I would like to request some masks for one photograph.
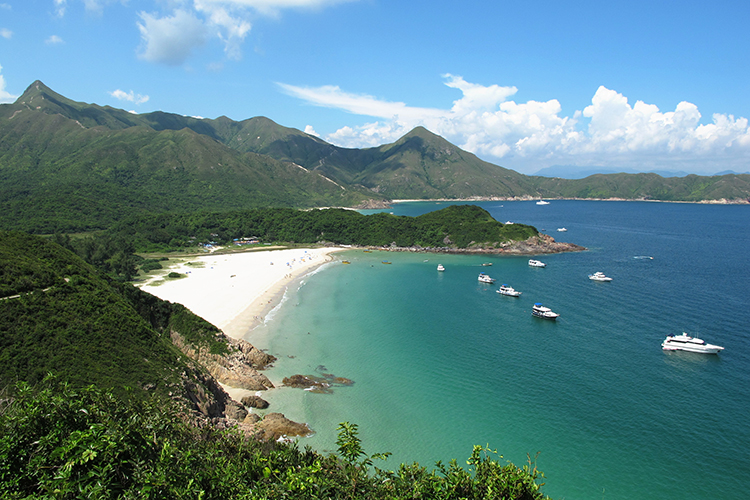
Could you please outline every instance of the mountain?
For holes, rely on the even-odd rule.
[[[533,175],[547,177],[558,177],[566,179],[582,179],[597,174],[612,174],[621,173],[636,174],[640,172],[630,169],[616,169],[604,167],[584,167],[576,166],[554,165],[555,166],[546,167],[538,171]],[[654,170],[647,173],[655,173],[665,178],[672,177],[683,177],[689,175],[687,172],[681,171]],[[727,171],[726,172],[715,174],[717,175],[730,174],[735,172]]]
[[[263,116],[237,122],[228,118],[202,119],[161,112],[135,114],[115,108],[71,101],[36,81],[13,103],[0,106],[0,228],[39,233],[87,231],[105,228],[131,214],[172,212],[219,211],[264,207],[352,206],[395,199],[462,199],[478,197],[529,198],[554,197],[649,199],[687,201],[719,199],[746,201],[750,196],[750,174],[706,177],[664,178],[654,174],[594,174],[582,180],[527,176],[482,160],[419,126],[392,144],[363,149],[340,148],[298,130],[282,126]]]
[[[98,230],[134,212],[221,210],[268,206],[302,207],[328,205],[348,206],[379,197],[361,188],[342,186],[320,174],[268,156],[232,149],[216,139],[213,127],[203,127],[200,120],[159,113],[141,116],[112,108],[76,103],[56,94],[36,81],[14,104],[0,105],[0,205],[0,227],[35,232]]]

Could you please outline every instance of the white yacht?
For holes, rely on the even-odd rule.
[[[495,282],[495,279],[492,278],[488,275],[484,273],[480,273],[478,277],[478,281],[482,283],[484,283],[491,284]]]
[[[441,264],[438,264],[437,269],[437,271],[445,271],[445,267]]]
[[[549,202],[548,202],[542,199],[536,202],[536,205],[547,205],[551,203]]]
[[[568,230],[564,227],[562,227],[557,229],[558,232],[565,232]]]
[[[712,354],[716,354],[725,348],[723,347],[706,343],[701,339],[689,336],[684,331],[682,335],[668,336],[666,338],[662,343],[662,348],[669,351],[676,350],[681,350],[690,352]]]
[[[522,293],[523,292],[517,291],[512,287],[506,284],[504,284],[500,286],[500,287],[497,291],[497,293],[508,296],[517,297],[519,297]]]
[[[590,280],[592,280],[602,282],[607,282],[612,281],[612,278],[605,275],[604,273],[600,272],[595,272],[595,273],[588,276]]]
[[[542,268],[546,267],[546,264],[538,260],[530,259],[528,263],[529,266],[534,267],[542,267]]]
[[[532,315],[536,317],[553,320],[557,319],[560,315],[554,312],[549,308],[545,307],[540,303],[535,303],[532,308]]]

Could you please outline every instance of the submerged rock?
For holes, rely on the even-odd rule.
[[[312,392],[329,394],[333,392],[333,387],[348,386],[355,384],[352,380],[344,377],[337,377],[331,374],[326,373],[319,376],[297,374],[290,377],[285,377],[282,382],[284,386],[296,388],[301,388]]]

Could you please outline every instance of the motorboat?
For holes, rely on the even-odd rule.
[[[551,203],[544,200],[540,200],[536,202],[536,205],[547,205]]]
[[[346,260],[344,260],[343,259],[342,264],[350,264],[350,261]]]
[[[556,320],[560,315],[554,312],[549,308],[544,306],[540,303],[535,303],[532,308],[532,314],[533,316],[545,319]]]
[[[604,273],[600,272],[595,272],[595,273],[588,276],[590,280],[592,280],[602,282],[607,282],[612,281],[612,278],[605,275]]]
[[[484,273],[480,273],[478,277],[478,281],[482,283],[491,284],[495,282],[495,279],[492,278],[488,275]]]
[[[523,292],[517,291],[512,287],[506,284],[504,284],[500,286],[500,287],[497,291],[497,293],[508,296],[517,297],[519,297],[522,293]]]
[[[662,343],[662,349],[668,351],[681,350],[690,352],[712,354],[716,354],[725,348],[723,347],[705,343],[704,340],[690,336],[683,332],[682,335],[668,336],[666,338]]]
[[[564,227],[562,227],[557,229],[558,232],[565,232],[568,230]]]
[[[483,263],[482,266],[486,267],[491,266],[494,264],[491,262],[485,262],[487,263]]]
[[[546,264],[538,260],[530,259],[528,263],[529,266],[534,267],[539,267],[543,268],[546,267]]]
[[[437,271],[445,271],[445,267],[441,264],[438,264],[437,269]]]

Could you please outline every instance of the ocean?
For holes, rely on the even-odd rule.
[[[396,470],[400,462],[415,462],[428,467],[455,458],[462,466],[475,445],[488,446],[520,467],[531,457],[546,476],[543,492],[553,497],[570,499],[709,498],[746,498],[750,489],[750,330],[746,315],[750,301],[750,206],[601,201],[553,201],[542,207],[531,201],[477,202],[501,222],[512,221],[532,225],[560,240],[585,246],[589,251],[540,256],[547,268],[529,268],[528,257],[450,255],[352,250],[343,252],[287,293],[282,306],[245,338],[280,358],[268,374],[277,385],[287,374],[330,374],[354,380],[354,385],[334,388],[332,394],[316,394],[286,387],[267,393],[271,411],[281,411],[293,420],[308,422],[317,434],[298,443],[323,451],[335,451],[336,427],[342,421],[357,423],[366,453],[391,452],[392,457],[376,466]],[[684,332],[726,348],[718,356],[662,351],[664,337]],[[397,215],[417,215],[445,207],[449,203],[417,202],[396,204],[390,211]],[[532,317],[529,309],[538,301],[561,315],[555,322]],[[518,298],[502,296],[494,292],[504,282],[524,293]],[[602,284],[587,279],[596,270],[614,278]],[[497,280],[495,286],[478,283],[478,273],[485,272]]]

